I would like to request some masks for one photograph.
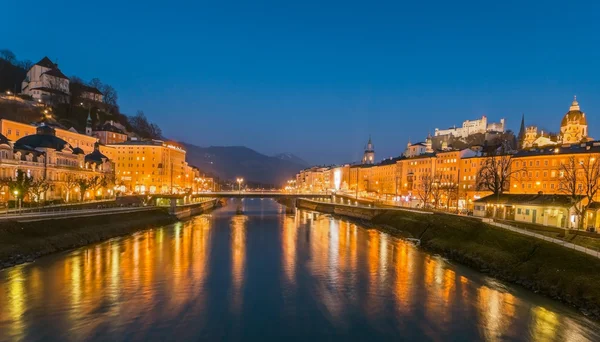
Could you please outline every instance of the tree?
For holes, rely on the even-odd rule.
[[[148,139],[161,139],[162,133],[160,129],[157,125],[149,123],[143,111],[138,110],[135,116],[129,118],[129,122],[134,132],[136,132],[140,137]]]
[[[512,167],[512,157],[513,157],[505,147],[499,147],[501,148],[491,150],[487,153],[477,174],[477,181],[476,186],[477,190],[486,190],[491,192],[497,196],[501,195],[504,191],[508,190],[511,177],[519,177],[524,170],[525,172],[525,165],[522,168]]]
[[[447,210],[450,210],[450,207],[453,202],[453,201],[457,201],[459,197],[459,184],[452,179],[450,179],[443,183],[442,183],[440,187],[442,192],[446,198],[446,206]],[[457,204],[457,209],[458,207],[458,202]]]
[[[80,178],[76,181],[79,187],[80,195],[80,201],[83,201],[85,197],[85,193],[89,190],[95,190],[99,181],[99,176],[92,176],[94,177],[86,178]]]
[[[0,58],[1,58],[12,64],[14,64],[16,61],[16,55],[10,50],[6,49],[2,49],[1,51],[0,49]]]
[[[106,84],[101,87],[103,88],[98,88],[103,94],[103,102],[111,106],[116,107],[117,107],[117,103],[118,97],[116,90],[111,86]]]
[[[442,201],[443,190],[439,182],[439,177],[433,177],[434,181],[431,187],[431,197],[433,204],[434,208],[437,209]]]
[[[33,181],[32,177],[27,175],[21,170],[17,170],[17,174],[14,178],[12,177],[3,179],[2,183],[8,186],[10,194],[14,195],[16,199],[22,198],[28,193],[30,188]]]
[[[574,156],[570,156],[566,163],[562,163],[559,167],[559,191],[569,196],[573,209],[578,217],[578,229],[582,229],[584,224],[585,214],[588,208],[592,203],[598,192],[600,187],[600,156],[587,155],[578,159]]]
[[[66,191],[66,197],[65,202],[69,202],[70,198],[70,194],[72,190],[73,190],[77,187],[79,183],[77,177],[76,178],[74,174],[69,174],[65,176],[64,187]]]
[[[431,175],[424,175],[423,177],[417,186],[417,193],[421,201],[424,209],[429,205],[435,186],[435,178]]]
[[[30,60],[24,60],[18,63],[18,66],[27,71],[35,64]]]
[[[42,197],[46,198],[43,196],[47,191],[51,189],[51,183],[47,181],[47,180],[43,178],[38,178],[40,179],[32,179],[28,192],[33,199],[38,203],[42,201]]]

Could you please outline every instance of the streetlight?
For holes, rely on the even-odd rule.
[[[19,192],[18,190],[14,190],[13,195],[14,193],[15,199],[15,210],[16,208],[18,213],[18,205],[20,204],[19,201],[18,196]]]
[[[241,194],[241,182],[242,184],[244,180],[242,179],[244,178],[237,178],[236,180],[238,184],[238,189]]]

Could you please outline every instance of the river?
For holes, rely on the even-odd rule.
[[[271,200],[233,200],[225,207],[180,223],[148,230],[67,252],[44,257],[34,262],[0,271],[0,341],[165,340],[351,340],[368,341],[392,339],[414,341],[426,340],[495,341],[517,340],[530,341],[600,341],[600,326],[568,307],[515,286],[505,284],[467,268],[422,251],[409,243],[373,229],[366,229],[348,221],[306,211],[286,215],[285,208]],[[243,206],[244,214],[236,214],[237,205]]]

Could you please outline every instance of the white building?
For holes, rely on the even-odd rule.
[[[54,63],[47,57],[45,57],[30,68],[27,73],[25,79],[22,83],[21,93],[32,96],[35,100],[68,102],[69,98],[69,78],[63,74],[55,63]]]
[[[483,116],[479,119],[475,120],[467,120],[463,122],[462,127],[456,127],[456,126],[446,129],[435,129],[435,136],[451,135],[455,137],[461,138],[465,138],[471,135],[481,133],[483,134],[487,132],[505,132],[505,119],[501,119],[499,123],[488,123],[487,116]]]

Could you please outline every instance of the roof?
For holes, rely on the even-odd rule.
[[[52,68],[56,68],[56,64],[55,64],[46,56],[45,56],[38,62],[35,64],[44,67],[54,69]]]
[[[121,134],[125,134],[122,130],[116,127],[109,122],[106,122],[102,125],[98,126],[93,130],[96,131],[107,131]]]
[[[103,95],[103,93],[95,87],[90,86],[83,84],[77,84],[77,85],[83,92],[87,92],[96,94]]]
[[[151,146],[155,146],[160,147],[158,146],[163,146],[163,142],[162,141],[154,140],[130,140],[128,141],[111,144],[108,145],[121,145],[119,146],[128,145],[140,145]]]
[[[37,133],[35,134],[26,136],[20,139],[15,142],[15,148],[19,149],[23,149],[32,150],[38,148],[49,148],[53,149],[57,151],[61,151],[65,148],[71,148],[69,144],[66,141],[55,136],[55,130],[49,126],[44,125],[37,127]]]
[[[8,138],[7,138],[3,135],[0,132],[0,144],[8,144],[9,142]]]
[[[59,78],[67,79],[68,81],[68,77],[63,74],[58,68],[54,69],[51,69],[41,74],[43,75],[45,74],[51,76]]]
[[[79,147],[75,147],[73,150],[73,154],[79,155],[80,154],[84,154],[85,152]]]
[[[510,205],[525,204],[536,206],[552,206],[571,207],[573,204],[572,199],[570,195],[544,194],[503,194],[499,195],[490,195],[480,199],[475,200],[476,203],[483,203],[506,204]]]
[[[101,164],[105,161],[103,160],[108,160],[108,157],[107,157],[99,151],[99,145],[97,142],[94,147],[94,151],[91,153],[85,156],[85,162],[92,162],[96,163]]]
[[[399,156],[399,157],[385,159],[383,160],[379,163],[376,165],[387,165],[396,164],[397,161],[407,158],[403,156]]]
[[[568,112],[566,113],[561,122],[561,128],[571,123],[576,123],[582,125],[587,125],[587,120],[584,113],[580,110],[579,104],[575,96]]]
[[[592,141],[574,144],[568,144],[556,145],[541,147],[535,147],[519,151],[513,156],[518,157],[524,157],[546,155],[571,154],[590,153],[600,153],[600,140],[595,140],[597,141]]]

